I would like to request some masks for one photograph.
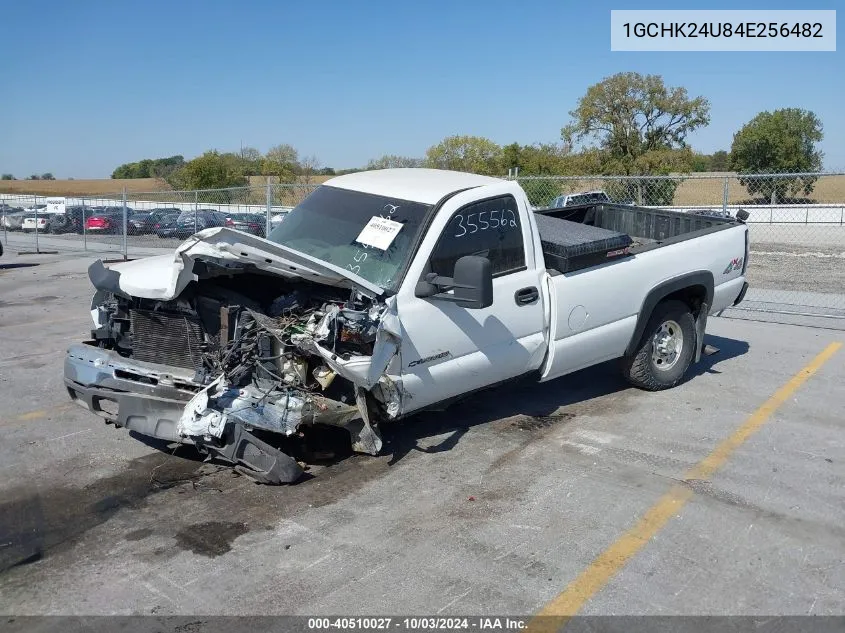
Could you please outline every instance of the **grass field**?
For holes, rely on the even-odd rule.
[[[705,174],[697,174],[681,181],[675,192],[673,204],[678,206],[697,205],[714,205],[721,204],[723,200],[725,178],[727,178],[729,204],[739,204],[748,203],[750,197],[745,187],[740,184],[739,179],[730,174],[709,175]],[[817,181],[812,192],[803,202],[826,204],[838,204],[845,203],[845,175],[821,176]],[[612,181],[598,177],[558,181],[548,180],[549,195],[592,190],[609,190],[608,186]]]
[[[720,177],[701,179],[691,178],[682,182],[676,191],[673,202],[677,205],[700,204],[719,204],[723,201],[724,176]],[[821,176],[815,184],[813,192],[808,197],[810,201],[821,204],[845,202],[845,175]],[[747,190],[741,186],[737,178],[728,176],[728,204],[740,204],[746,201],[749,197]]]
[[[66,196],[70,197],[121,194],[124,188],[131,197],[138,198],[133,194],[154,192],[159,193],[154,198],[163,200],[167,197],[161,193],[173,190],[163,179],[148,178],[146,179],[91,179],[69,180],[22,180],[0,181],[0,194],[12,194],[50,196]],[[263,176],[249,177],[249,184],[253,187],[262,187],[266,185],[267,178]],[[331,178],[331,176],[312,176],[309,184],[319,184]]]
[[[32,181],[28,180],[0,181],[0,193],[69,196],[120,194],[125,186],[129,195],[137,200],[137,193],[160,192],[153,198],[166,201],[166,193],[172,189],[165,181],[158,179],[99,179],[95,180],[72,180]],[[722,203],[725,179],[728,178],[729,204],[741,204],[748,200],[749,194],[736,177],[727,174],[715,175],[698,174],[682,181],[675,192],[673,204],[681,206],[690,205],[713,205]],[[845,174],[820,177],[807,201],[823,204],[836,204],[845,203]],[[545,182],[551,197],[560,193],[607,188],[608,181],[601,178],[581,178],[562,181],[549,180]],[[266,177],[256,176],[249,179],[251,186],[256,188],[254,197],[260,204],[263,194],[258,188],[266,186]],[[303,192],[286,192],[277,204],[289,204],[297,202]],[[315,185],[327,181],[332,176],[315,176],[310,179],[310,184]]]
[[[0,193],[70,196],[113,194],[122,192],[124,187],[130,192],[167,191],[171,187],[163,180],[151,178],[147,179],[94,179],[72,180],[22,180],[0,181]]]

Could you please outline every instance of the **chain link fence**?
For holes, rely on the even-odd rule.
[[[534,207],[563,206],[601,200],[685,211],[703,211],[734,216],[739,208],[749,211],[750,253],[747,273],[751,287],[743,303],[730,311],[733,316],[772,318],[763,315],[783,315],[790,322],[845,328],[845,173],[807,173],[739,175],[725,174],[637,177],[606,176],[550,177],[516,177]]]
[[[50,197],[29,195],[0,195],[0,220],[6,245],[33,252],[76,250],[96,252],[113,252],[126,258],[133,254],[145,254],[158,249],[172,250],[188,237],[205,228],[225,226],[264,237],[283,220],[286,214],[312,191],[317,185],[299,184],[268,184],[259,186],[209,190],[137,192],[70,197],[64,197],[64,213],[51,213],[47,205]]]
[[[726,174],[633,177],[615,176],[580,176],[516,177],[534,207],[564,206],[600,200],[688,211],[735,214],[740,207],[751,213],[748,222],[751,244],[748,272],[751,288],[744,302],[730,313],[735,316],[784,315],[797,322],[845,327],[845,173],[809,173],[744,175]],[[45,196],[0,195],[0,217],[5,245],[26,251],[69,250],[115,253],[116,258],[168,252],[198,230],[212,226],[227,226],[263,237],[318,185],[308,184],[269,184],[258,186],[215,190],[138,192],[65,198],[65,214],[50,214]]]

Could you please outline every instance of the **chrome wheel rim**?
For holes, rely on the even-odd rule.
[[[677,363],[683,350],[684,340],[683,332],[679,324],[673,320],[668,320],[663,322],[654,335],[652,341],[652,362],[655,368],[661,371],[667,371],[673,368]]]

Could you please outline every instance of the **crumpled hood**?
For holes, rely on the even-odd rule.
[[[323,284],[358,289],[362,294],[373,297],[383,294],[383,289],[347,270],[262,238],[223,227],[215,227],[201,231],[181,244],[174,253],[150,257],[105,267],[99,259],[89,269],[89,276],[93,285],[98,289],[122,295],[149,299],[170,300],[176,298],[191,281],[195,281],[194,262],[206,260],[222,266],[230,265],[237,268],[247,265],[288,278],[301,278]]]

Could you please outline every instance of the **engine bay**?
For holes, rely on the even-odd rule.
[[[383,345],[386,335],[381,327],[389,302],[363,295],[359,290],[330,286],[253,271],[230,272],[226,275],[213,274],[193,281],[173,300],[161,300],[135,297],[100,289],[93,299],[92,314],[96,326],[91,335],[98,347],[112,351],[127,359],[193,371],[192,394],[178,423],[179,440],[234,463],[239,471],[267,484],[293,481],[302,474],[302,466],[280,450],[280,439],[303,441],[315,427],[336,427],[348,431],[353,451],[377,454],[382,446],[377,421],[395,417],[400,410],[399,391],[387,375],[388,366],[398,354],[398,343]],[[371,366],[381,343],[379,367]]]

